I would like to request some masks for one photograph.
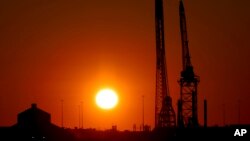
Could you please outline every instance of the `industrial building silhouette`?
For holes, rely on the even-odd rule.
[[[22,128],[30,129],[42,127],[46,126],[51,124],[51,115],[48,113],[36,107],[38,106],[34,103],[35,104],[31,104],[31,108],[28,109],[18,114],[18,121],[16,125],[15,126]]]
[[[54,141],[58,140],[63,141],[69,141],[73,140],[73,136],[68,133],[67,131],[51,123],[51,115],[43,110],[39,109],[35,103],[33,103],[30,108],[18,114],[17,119],[17,123],[12,126],[8,127],[4,127],[0,128],[0,131],[1,141],[13,141],[17,140],[36,141]]]

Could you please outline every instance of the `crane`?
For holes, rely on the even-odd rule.
[[[199,76],[196,76],[194,72],[193,67],[191,63],[190,55],[188,46],[187,29],[186,24],[186,20],[184,6],[182,0],[180,0],[179,7],[180,24],[180,28],[182,47],[182,68],[180,80],[178,81],[180,86],[180,98],[178,101],[178,126],[183,127],[196,127],[199,125],[198,120],[198,115],[197,96],[197,90],[199,81]]]
[[[174,110],[172,106],[172,99],[170,96],[169,91],[166,62],[165,53],[164,29],[163,6],[163,0],[155,0],[155,19],[156,39],[156,88],[155,109],[155,128],[159,128],[174,127],[176,126],[176,119]]]

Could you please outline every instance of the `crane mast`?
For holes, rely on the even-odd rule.
[[[180,0],[179,6],[180,26],[181,37],[182,45],[182,62],[183,68],[182,68],[180,80],[178,81],[180,85],[180,98],[178,101],[178,126],[181,127],[196,127],[199,125],[198,122],[197,93],[197,89],[199,81],[199,77],[194,74],[193,67],[191,63],[190,54],[189,55],[188,41],[187,34],[186,21],[185,12],[182,0]]]
[[[155,128],[175,127],[176,125],[175,113],[173,108],[172,105],[172,100],[169,93],[168,80],[166,66],[165,50],[164,31],[163,4],[163,0],[155,0],[155,18],[156,38],[156,88],[155,109]]]
[[[184,8],[183,3],[184,2],[180,1],[179,9],[180,23],[181,38],[182,48],[182,59],[183,67],[183,71],[188,69],[192,68],[189,52],[188,45],[187,31],[186,24],[186,20]]]

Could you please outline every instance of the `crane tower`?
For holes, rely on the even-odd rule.
[[[180,27],[182,46],[182,62],[183,68],[182,68],[180,80],[178,81],[180,85],[180,98],[178,101],[178,126],[181,127],[196,127],[198,126],[198,122],[197,95],[197,89],[199,81],[199,76],[194,75],[193,67],[191,63],[188,45],[187,31],[186,26],[186,20],[184,8],[182,0],[180,0],[179,9],[180,23]]]
[[[164,31],[163,4],[163,0],[155,0],[155,18],[156,38],[156,88],[155,109],[155,128],[175,127],[176,125],[176,119],[174,110],[172,106],[172,100],[170,96],[169,91],[166,64],[165,52]]]

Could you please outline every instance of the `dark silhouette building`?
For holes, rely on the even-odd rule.
[[[36,104],[32,104],[30,108],[18,114],[17,125],[20,128],[32,129],[42,127],[50,126],[51,124],[51,118],[50,114],[38,108]]]
[[[14,125],[10,127],[1,128],[0,132],[1,140],[2,141],[13,141],[17,140],[36,141],[65,141],[71,141],[75,140],[71,134],[66,130],[51,123],[51,115],[48,113],[38,108],[36,104],[32,104],[30,108],[18,114],[17,119],[17,123]]]

